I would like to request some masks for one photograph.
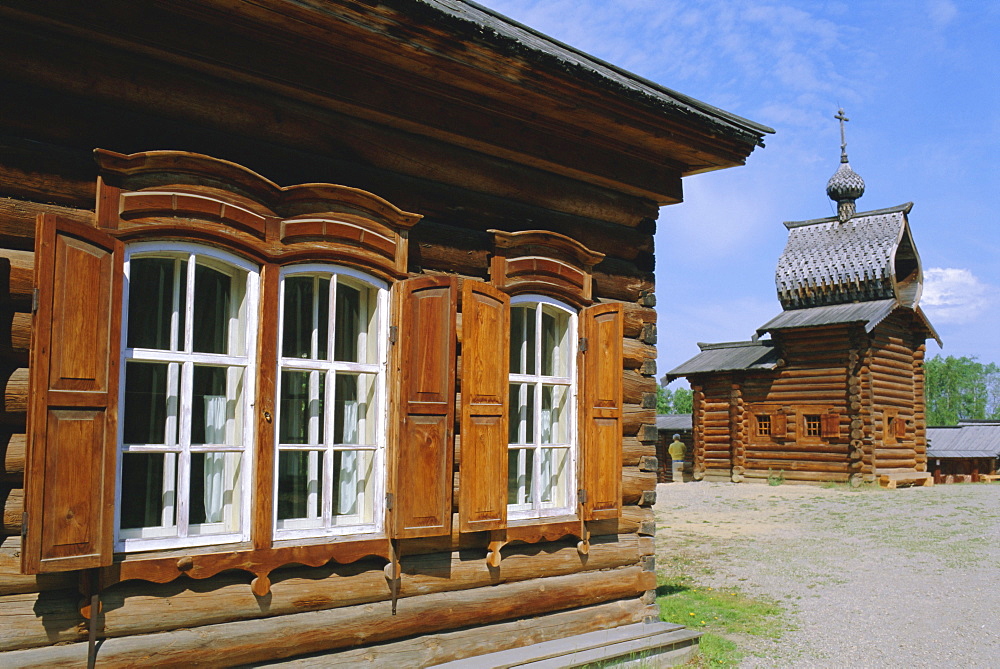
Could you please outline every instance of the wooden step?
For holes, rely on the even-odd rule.
[[[910,471],[898,472],[888,471],[890,472],[880,471],[877,474],[877,479],[881,487],[892,489],[896,488],[902,485],[925,486],[926,487],[933,486],[933,475],[929,472],[916,472]]]
[[[670,666],[687,661],[697,650],[698,638],[703,634],[676,624],[661,622],[631,624],[607,630],[596,631],[514,649],[495,652],[437,665],[436,669],[505,669],[509,668],[558,669],[583,666],[594,663],[628,666],[631,662],[638,666]]]

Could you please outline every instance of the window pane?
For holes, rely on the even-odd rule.
[[[238,444],[233,434],[236,430],[241,417],[237,415],[237,408],[241,406],[242,386],[242,369],[195,365],[193,375],[191,430],[191,444]]]
[[[121,526],[122,530],[131,529],[160,527],[167,528],[176,527],[177,455],[173,453],[124,453],[122,457],[121,506]]]
[[[334,409],[334,444],[375,444],[375,416],[374,412],[375,374],[336,374]]]
[[[307,276],[291,276],[284,279],[284,301],[282,355],[286,357],[308,358],[322,360],[327,359],[329,316],[329,300],[330,278]]]
[[[532,504],[532,471],[535,451],[526,449],[511,449],[508,453],[508,504]]]
[[[229,342],[230,326],[230,319],[234,317],[234,307],[238,307],[241,300],[240,290],[236,290],[234,277],[206,265],[198,264],[195,269],[193,333],[193,350],[199,352],[229,354],[230,350]]]
[[[569,440],[569,413],[568,400],[569,394],[567,386],[560,386],[544,385],[542,389],[541,432],[541,444],[567,444]]]
[[[534,442],[534,420],[535,404],[534,400],[535,388],[534,384],[522,383],[524,384],[512,383],[510,389],[509,404],[510,408],[509,427],[509,444],[525,444]]]
[[[368,363],[375,362],[378,354],[374,332],[376,325],[377,301],[377,290],[364,284],[353,283],[348,279],[340,278],[337,285],[336,304],[336,326],[334,359],[338,361]]]
[[[552,507],[564,507],[569,505],[569,466],[569,449],[563,448],[542,448],[539,453],[539,485],[542,505]]]
[[[320,503],[323,474],[323,455],[321,451],[279,451],[278,458],[277,514],[280,528],[282,520],[295,519],[321,519],[322,515]]]
[[[168,396],[168,373],[171,366],[176,370],[178,366],[167,363],[153,363],[126,361],[123,424],[123,439],[125,444],[166,444],[168,416],[172,416],[171,425],[170,443],[177,444],[176,428],[177,398],[175,389]]]
[[[238,531],[240,524],[241,504],[240,493],[242,489],[241,476],[242,453],[228,452],[206,453],[191,453],[190,504],[190,534],[206,534]],[[202,524],[216,524],[216,527],[194,527]]]
[[[511,337],[510,360],[510,372],[518,374],[535,374],[536,313],[534,304],[528,306],[516,306],[511,308]]]
[[[569,316],[566,312],[543,305],[542,316],[542,375],[565,377],[569,375],[569,358],[568,354]]]
[[[348,451],[336,451],[333,455],[333,472],[334,480],[333,503],[333,516],[350,516],[353,523],[372,522],[372,499],[373,489],[372,473],[374,462],[374,452],[350,450]]]
[[[183,313],[184,277],[186,273],[186,262],[178,262],[171,258],[132,258],[129,263],[129,290],[127,336],[127,346],[131,348],[145,348],[171,350],[171,325],[173,317],[178,316],[177,332],[183,332]],[[177,312],[174,303],[175,295],[178,299]]]
[[[281,375],[281,386],[279,402],[279,444],[319,444],[324,442],[324,416],[325,374],[315,371],[294,371],[282,370]]]

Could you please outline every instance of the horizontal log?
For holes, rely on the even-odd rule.
[[[776,452],[826,453],[841,454],[846,454],[849,449],[849,444],[833,443],[801,443],[793,441],[785,441],[781,442],[755,442],[748,444],[748,449],[763,453]]]
[[[623,341],[623,366],[627,369],[640,369],[646,363],[651,360],[655,360],[657,356],[657,350],[655,346],[648,344],[637,339],[626,337]]]
[[[912,459],[915,455],[915,450],[911,447],[881,447],[874,450],[876,456],[879,460],[886,459]]]
[[[902,458],[884,459],[876,457],[875,462],[879,470],[890,468],[896,468],[915,469],[917,465],[917,462],[915,458]]]
[[[30,251],[4,248],[0,247],[0,304],[7,303],[16,311],[26,311],[30,309],[34,285],[34,252]]]
[[[26,368],[18,368],[9,372],[9,376],[5,379],[4,390],[4,412],[9,413],[23,412],[27,410],[27,401],[29,394],[29,370]],[[4,379],[1,375],[0,379]]]
[[[634,370],[624,370],[622,376],[622,390],[623,402],[638,404],[642,404],[646,395],[656,392],[657,382],[654,378],[642,375]]]
[[[36,218],[39,214],[48,213],[71,219],[83,223],[89,223],[94,212],[51,204],[15,199],[7,197],[0,197],[0,245],[6,248],[30,251],[34,249]],[[89,187],[91,197],[94,186],[92,182]]]
[[[832,366],[828,367],[801,369],[797,368],[791,369],[783,369],[778,372],[775,380],[794,379],[829,379],[831,382],[845,380],[847,377],[847,372],[843,366]]]
[[[385,641],[464,627],[472,620],[480,625],[635,597],[655,587],[655,574],[635,565],[622,568],[574,574],[415,596],[400,601],[396,616],[385,601],[269,617],[265,625],[255,619],[209,624],[192,621],[191,611],[176,620],[187,620],[185,628],[158,634],[105,639],[98,660],[102,666],[136,664],[176,667],[198,664],[230,666]],[[0,642],[6,648],[22,648],[83,639],[83,626],[68,625],[65,609],[75,610],[75,597],[66,597],[62,611],[53,611],[48,622],[57,624],[47,629],[35,613],[36,601],[26,594],[5,599],[9,633]],[[124,622],[130,628],[157,625],[156,615],[174,616],[167,610],[180,603],[177,595],[167,599],[140,594],[126,604],[135,611],[139,609],[139,600],[154,612],[146,621],[137,620],[136,612],[126,618],[124,608],[114,609],[113,593],[106,593],[104,620],[107,636],[118,637]],[[277,583],[269,599],[257,599],[243,586],[255,618],[272,605],[279,588]],[[205,615],[218,617],[219,590],[201,595],[207,601],[195,610]],[[34,635],[27,637],[24,623],[32,623]],[[476,561],[482,572],[490,573],[484,562]],[[18,655],[12,654],[4,658],[16,663]],[[388,590],[383,576],[378,588]]]
[[[0,311],[0,360],[13,362],[13,366],[27,366],[31,337],[31,314],[24,311],[8,311],[5,317]],[[9,340],[4,340],[4,326],[9,323],[10,330],[9,335]]]
[[[655,426],[656,414],[656,410],[642,407],[640,403],[635,403],[625,402],[623,406],[622,423],[622,431],[624,436],[634,436],[640,433],[644,425],[651,425]]]
[[[636,302],[642,295],[653,291],[655,286],[652,274],[643,274],[638,276],[625,273],[617,273],[613,271],[616,267],[608,258],[593,269],[593,294],[600,299],[627,302]]]
[[[0,536],[11,535],[19,535],[21,532],[24,507],[24,491],[20,488],[14,488],[10,489],[0,483],[0,503],[3,507],[2,520],[2,525],[0,525]]]
[[[898,391],[885,388],[874,388],[872,393],[876,403],[885,404],[890,404],[901,407],[908,407],[912,406],[914,399],[912,392]],[[896,400],[894,403],[890,400]]]
[[[477,657],[483,654],[545,642],[641,621],[649,614],[649,607],[644,606],[641,599],[626,599],[576,610],[544,615],[526,619],[435,634],[424,634],[415,638],[333,653],[324,653],[321,657],[322,667],[352,669],[362,666],[381,667],[426,667],[452,661]],[[659,615],[657,610],[651,615]]]
[[[656,532],[656,524],[653,509],[649,507],[643,507],[635,505],[623,505],[622,509],[621,516],[618,520],[618,530],[620,534],[626,534],[637,533],[642,536],[654,536]]]
[[[786,471],[782,475],[786,482],[791,481],[824,482],[846,482],[851,473],[843,472],[826,472],[804,471]],[[748,479],[766,479],[777,472],[772,471],[748,469],[744,472],[744,477]]]
[[[25,470],[26,440],[26,435],[22,433],[6,433],[0,432],[0,474],[6,475],[23,476]]]
[[[623,437],[622,444],[622,457],[624,466],[634,466],[639,465],[640,461],[644,458],[652,456],[656,456],[656,447],[655,443],[643,442],[634,437]]]
[[[823,462],[796,460],[761,459],[747,458],[747,465],[748,469],[756,469],[760,470],[769,469],[800,472],[801,471],[824,472],[847,472],[849,468],[849,464],[845,461],[841,463],[831,462]]]
[[[656,324],[657,320],[657,313],[654,309],[632,302],[623,304],[623,322],[624,336],[631,338],[638,338],[642,337],[645,325]]]
[[[624,467],[622,474],[622,503],[627,505],[638,504],[643,498],[643,493],[650,491],[655,491],[657,482],[655,472],[640,471],[637,467]]]
[[[824,462],[846,462],[847,458],[847,453],[845,448],[843,453],[835,453],[819,452],[805,453],[801,451],[787,451],[786,452],[748,450],[744,453],[746,458],[752,460],[790,460]]]

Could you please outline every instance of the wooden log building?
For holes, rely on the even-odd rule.
[[[655,617],[653,555],[656,466],[653,234],[660,206],[680,202],[686,175],[741,165],[770,129],[662,88],[465,0],[219,0],[13,2],[0,5],[0,235],[4,404],[0,419],[0,666],[82,666],[96,651],[99,665],[230,666],[335,650],[325,663],[422,666]]]
[[[864,193],[864,182],[849,166],[844,143],[840,167],[827,185],[828,196],[838,203],[838,216],[785,224],[789,237],[776,269],[776,287],[783,312],[759,328],[753,340],[699,345],[702,352],[666,374],[665,381],[686,377],[693,389],[694,476],[710,480],[766,480],[771,476],[799,482],[878,482],[893,487],[899,482],[931,484],[927,466],[923,360],[926,339],[938,337],[919,305],[923,272],[907,219],[912,204],[857,214],[854,201]]]

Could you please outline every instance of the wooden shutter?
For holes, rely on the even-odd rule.
[[[905,439],[906,435],[906,420],[899,416],[896,416],[893,421],[893,425],[894,435],[897,439]]]
[[[840,418],[839,414],[833,413],[821,414],[821,437],[826,438],[838,438],[840,435]]]
[[[582,504],[584,520],[595,520],[619,517],[621,507],[622,439],[623,316],[620,303],[594,305],[583,310],[580,316],[581,344],[580,359],[580,427],[581,487],[584,499]]]
[[[446,535],[451,533],[453,474],[453,441],[456,337],[457,279],[450,277],[418,277],[393,285],[393,304],[397,327],[394,349],[395,386],[395,417],[392,471],[390,526],[392,537],[403,538]]]
[[[783,413],[775,413],[771,415],[771,436],[775,439],[784,439],[787,435],[787,416]]]
[[[507,490],[507,476],[510,322],[509,299],[507,295],[483,282],[466,280],[462,293],[462,366],[461,389],[461,455],[459,485],[459,514],[460,530],[464,532],[498,529],[506,526]]]
[[[33,319],[25,510],[26,533],[21,567],[25,573],[55,572],[109,565],[112,558],[119,371],[122,273],[122,246],[118,241],[87,225],[46,214],[39,216],[36,232],[36,284],[38,291],[37,309]]]

